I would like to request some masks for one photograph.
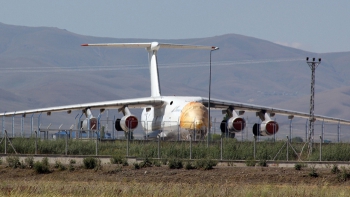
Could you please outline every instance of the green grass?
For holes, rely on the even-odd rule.
[[[40,180],[29,182],[25,180],[19,181],[4,180],[0,182],[0,196],[15,196],[19,197],[30,196],[170,196],[242,196],[326,196],[347,196],[350,192],[350,187],[345,185],[338,186],[316,185],[307,185],[303,184],[291,185],[278,185],[278,186],[266,184],[253,185],[249,184],[236,184],[232,183],[228,184],[208,184],[196,183],[192,184],[174,183],[149,183],[127,182],[121,181],[117,184],[114,182],[96,182],[87,186],[86,182],[63,182]]]
[[[254,156],[253,142],[247,141],[242,142],[235,139],[225,139],[223,141],[223,160],[248,160]],[[286,160],[287,151],[284,141],[272,142],[265,141],[256,143],[256,155],[255,160],[282,160]],[[190,143],[187,141],[174,142],[160,141],[160,158],[171,158],[190,159]],[[322,161],[350,161],[350,144],[346,143],[331,143],[322,145]],[[129,156],[145,158],[158,158],[158,141],[153,141],[131,140],[129,150]],[[220,159],[220,141],[215,141],[211,142],[208,148],[206,141],[201,142],[192,142],[192,159]],[[95,155],[96,151],[96,145],[94,140],[68,140],[68,155]],[[127,151],[127,141],[115,141],[113,142],[100,142],[98,146],[98,151],[99,155],[117,155],[125,158]],[[58,140],[37,140],[38,154],[54,154],[61,155],[65,154],[65,140],[58,139]],[[23,154],[35,154],[35,139],[15,138],[12,143],[18,153]],[[313,154],[307,159],[307,150],[304,149],[304,153],[301,158],[302,160],[319,161],[319,144],[314,144]],[[305,143],[292,143],[293,148],[299,153]],[[289,148],[288,156],[290,161],[298,159],[296,154]],[[7,153],[12,154],[16,153],[11,148],[7,148]],[[0,152],[4,152],[4,146],[0,146]]]

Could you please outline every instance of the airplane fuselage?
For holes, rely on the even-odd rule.
[[[201,137],[205,136],[208,124],[208,111],[206,107],[202,104],[202,97],[185,97],[167,96],[163,96],[159,98],[165,102],[162,106],[154,107],[150,106],[143,109],[141,116],[141,124],[145,132],[146,138],[153,138],[158,136],[163,137],[169,139],[188,139],[189,134],[196,132]]]

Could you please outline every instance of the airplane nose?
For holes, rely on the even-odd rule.
[[[198,129],[205,125],[203,120],[195,120],[194,122],[196,129]]]
[[[191,102],[189,103],[183,107],[180,117],[180,127],[186,129],[201,129],[208,126],[208,111],[206,107],[201,103],[197,102]]]

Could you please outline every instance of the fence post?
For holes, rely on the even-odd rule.
[[[216,118],[214,118],[213,126],[214,125],[213,127],[214,131],[212,136],[211,137],[211,141],[213,141],[213,135],[217,134],[216,133]]]
[[[338,144],[340,141],[340,127],[341,129],[340,124],[340,120],[338,123]]]
[[[273,137],[273,141],[275,144],[276,140],[276,125],[273,125],[273,132],[274,132]],[[276,122],[277,122],[275,117],[274,120]]]
[[[14,119],[16,111],[12,116],[12,137],[15,137],[14,130]]]
[[[160,159],[160,141],[161,137],[162,136],[158,135],[158,146],[157,144],[158,148],[157,146],[158,150],[158,159]]]
[[[5,129],[5,156],[7,153],[7,131]]]
[[[246,119],[246,139],[248,142],[248,138],[249,128],[248,130],[249,124],[249,120],[247,116]]]
[[[75,133],[75,139],[79,139],[78,138],[79,133],[78,135],[79,127],[78,129],[79,126],[79,122],[77,121],[80,121],[76,118],[81,114],[78,113],[75,117],[75,122],[77,130]],[[73,129],[72,127],[71,131]],[[70,137],[71,139],[73,138],[71,137]]]
[[[98,134],[96,129],[96,157],[98,154]],[[100,136],[101,138],[101,133]]]
[[[24,135],[24,115],[22,115],[21,118],[21,136],[23,139]]]
[[[37,155],[37,135],[38,135],[36,130],[35,133],[35,155]]]
[[[190,159],[192,159],[192,136],[190,134]]]
[[[323,138],[320,134],[319,138],[320,136],[320,150],[319,161],[322,161],[321,157],[322,159],[322,144]]]
[[[290,138],[289,142],[292,142],[292,120],[294,119],[290,118],[289,132],[289,136]]]
[[[289,137],[287,134],[287,154],[286,152],[287,161],[289,161]]]
[[[78,131],[79,129],[79,134],[78,138],[82,138],[81,134],[82,136],[82,125],[81,118],[84,114],[83,112],[79,117],[77,127]]]
[[[91,126],[90,128],[91,124],[90,126],[91,122],[90,124],[91,119],[90,121],[91,117],[91,113],[89,116],[88,114],[87,123],[87,129],[88,131],[87,138],[90,139]]]
[[[220,157],[221,155],[220,159],[222,162],[223,158],[223,137],[221,133],[220,144],[220,155],[221,153]]]
[[[244,129],[240,132],[241,134],[241,141],[243,142]],[[241,121],[240,125],[241,123],[240,127],[241,126],[242,129],[243,127],[243,123]]]
[[[129,156],[129,144],[130,132],[130,128],[129,131],[127,133],[127,156]]]
[[[34,112],[31,116],[31,129],[30,136],[32,139],[33,135],[32,137],[33,133],[33,124],[34,126],[33,120]]]
[[[4,112],[4,116],[2,118],[2,134],[5,135],[5,116],[6,112]]]
[[[305,129],[305,139],[306,143],[308,140],[307,136],[308,130],[308,121],[310,120],[306,120]]]
[[[39,132],[39,136],[40,134],[41,120],[40,121],[42,113],[40,113],[38,117],[38,128],[37,132],[38,132]],[[36,136],[38,136],[38,133],[37,134],[36,132]]]
[[[253,157],[254,155],[254,160],[256,160],[256,143],[257,137],[258,136],[254,135],[254,153]]]
[[[177,126],[178,133],[178,137],[177,141],[180,141],[180,127],[179,120]]]
[[[68,149],[68,135],[67,131],[65,131],[66,135],[65,144],[65,155],[67,155]]]
[[[4,114],[2,118],[2,133],[4,136],[5,132],[5,124],[4,126],[5,116],[6,112],[4,112]]]
[[[116,119],[114,114],[114,116],[112,124],[112,138],[115,139],[116,139],[115,136],[115,125]],[[117,139],[118,137],[118,130],[117,132]]]
[[[321,135],[323,141],[324,138],[324,119],[322,122],[322,134]]]

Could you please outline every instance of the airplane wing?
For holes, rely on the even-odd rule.
[[[231,106],[236,110],[241,111],[245,111],[256,112],[265,111],[266,113],[273,114],[277,114],[289,116],[290,118],[297,117],[305,118],[309,119],[310,115],[310,114],[302,112],[295,111],[276,108],[264,106],[255,105],[242,103],[238,102],[230,101],[215,99],[210,99],[210,107],[216,109],[226,109]],[[337,123],[345,124],[346,125],[350,125],[350,120],[341,119],[337,118],[318,115],[314,115],[315,120]],[[203,103],[207,108],[208,106],[209,98],[203,98]]]
[[[130,99],[118,100],[99,102],[80,104],[61,106],[44,108],[27,110],[10,112],[6,112],[2,114],[0,114],[0,117],[5,116],[21,115],[25,116],[26,114],[39,113],[46,113],[51,114],[51,112],[58,112],[67,111],[67,113],[71,113],[72,110],[87,109],[85,108],[95,109],[99,109],[102,111],[105,109],[118,109],[122,107],[127,106],[130,108],[140,108],[150,106],[154,106],[154,107],[163,105],[164,102],[161,99],[157,98],[149,97],[145,97],[147,98],[140,98]]]

